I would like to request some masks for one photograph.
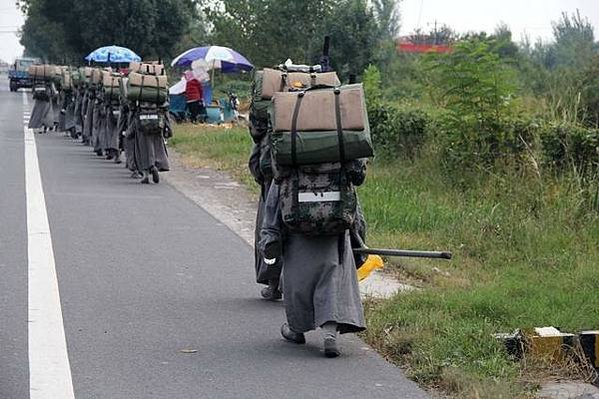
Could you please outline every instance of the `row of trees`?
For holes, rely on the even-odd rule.
[[[221,0],[206,2],[204,9],[206,17],[212,26],[211,37],[213,42],[232,46],[247,55],[256,65],[265,66],[280,63],[290,58],[297,62],[317,63],[322,50],[323,36],[330,35],[332,39],[332,64],[343,77],[351,73],[360,74],[368,64],[377,62],[384,57],[386,52],[393,49],[393,40],[398,33],[399,17],[396,0],[299,0],[291,2],[283,2],[276,0]]]
[[[241,52],[259,67],[283,62],[289,57],[298,62],[317,62],[321,53],[323,36],[330,35],[333,41],[333,65],[344,75],[351,73],[360,74],[367,65],[389,56],[389,52],[393,50],[393,40],[398,32],[398,13],[396,0],[300,0],[285,2],[274,0],[118,0],[107,2],[99,2],[92,0],[20,0],[19,5],[27,17],[20,38],[28,53],[55,62],[76,62],[94,48],[105,45],[118,44],[132,48],[146,58],[153,57],[171,58],[184,49],[194,46],[212,44],[229,46]]]
[[[173,57],[180,44],[193,32],[194,22],[198,15],[197,3],[193,0],[119,0],[100,2],[92,0],[19,0],[18,5],[27,17],[21,33],[21,42],[29,55],[37,56],[53,62],[78,62],[93,49],[106,45],[117,44],[129,47],[146,57]]]

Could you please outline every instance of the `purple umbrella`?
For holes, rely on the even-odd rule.
[[[251,71],[254,67],[245,57],[230,48],[218,46],[209,46],[207,47],[199,47],[188,50],[181,54],[172,61],[170,66],[185,67],[190,67],[192,63],[197,60],[204,60],[209,69],[219,69],[224,73],[228,73],[242,71]]]

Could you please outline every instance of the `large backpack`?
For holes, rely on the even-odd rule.
[[[253,140],[260,148],[260,162],[259,164],[262,175],[268,178],[273,177],[273,166],[271,158],[271,143],[269,135],[270,126],[269,119],[269,110],[271,106],[271,100],[275,93],[292,91],[298,88],[309,88],[313,86],[326,86],[331,87],[340,85],[339,78],[335,72],[320,73],[300,72],[288,72],[284,70],[266,68],[255,73],[252,89],[252,97],[249,116],[250,122],[250,134]]]
[[[359,184],[363,181],[364,165],[361,161],[355,161],[344,164],[338,163],[329,163],[314,165],[303,165],[288,170],[283,176],[278,179],[280,187],[280,204],[282,220],[291,233],[299,233],[310,236],[329,235],[338,235],[351,228],[354,224],[357,212],[357,195],[355,189],[355,183]]]

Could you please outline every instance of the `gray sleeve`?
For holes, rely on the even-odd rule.
[[[266,253],[274,247],[281,248],[283,239],[283,224],[281,214],[279,198],[280,194],[280,188],[278,184],[273,183],[268,193],[265,205],[264,216],[260,233],[260,237],[259,248],[262,253]],[[278,257],[279,256],[269,256],[273,258]]]

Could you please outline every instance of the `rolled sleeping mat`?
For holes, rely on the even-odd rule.
[[[314,86],[321,86],[336,87],[341,84],[336,72],[318,73],[307,73],[295,72],[289,73],[284,71],[267,68],[255,73],[252,94],[251,108],[250,111],[253,119],[265,127],[268,122],[268,113],[273,95],[278,92],[286,92],[291,90],[304,89],[310,88]]]
[[[102,71],[102,89],[104,93],[104,98],[109,101],[119,100],[121,92],[120,88],[122,76],[117,73],[106,71]]]
[[[126,92],[126,98],[130,101],[145,102],[157,104],[164,104],[168,98],[168,81],[166,75],[157,76],[141,74],[133,72],[128,75],[128,78]]]
[[[309,90],[304,92],[282,92],[274,94],[270,115],[272,125],[271,140],[273,155],[277,164],[283,166],[290,166],[345,161],[372,157],[374,154],[363,88],[361,84],[355,84],[328,89]]]

